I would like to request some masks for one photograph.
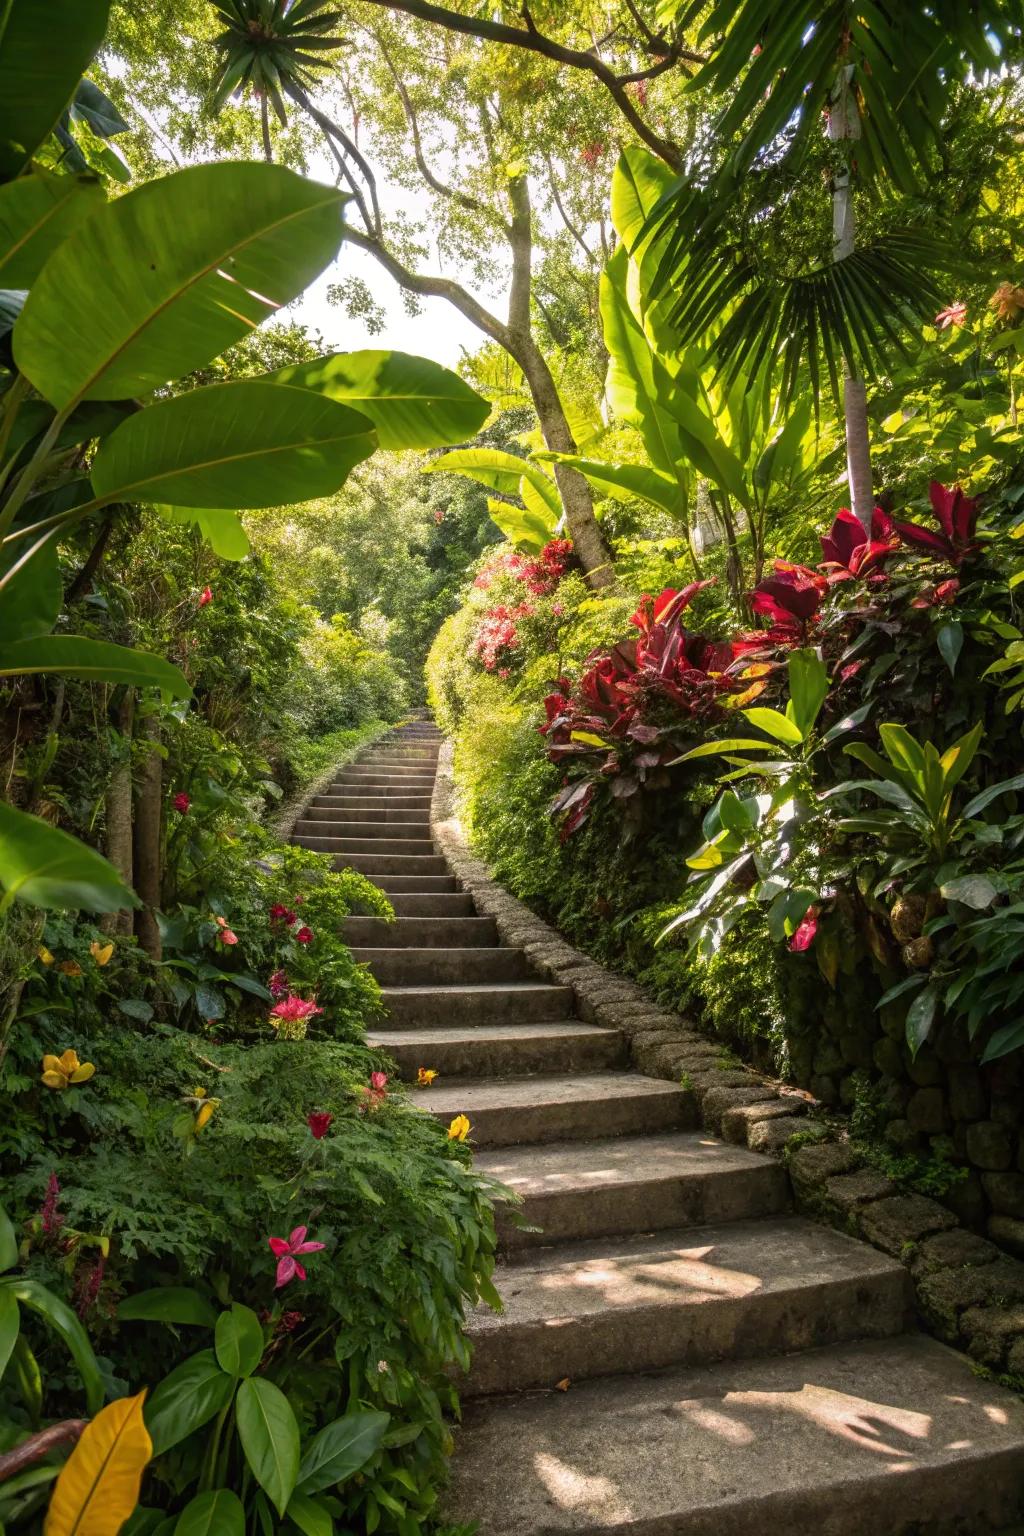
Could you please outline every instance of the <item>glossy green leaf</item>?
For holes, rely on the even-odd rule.
[[[506,495],[518,495],[520,480],[525,474],[545,496],[551,483],[538,467],[510,453],[495,449],[471,448],[454,450],[442,455],[423,466],[423,473],[452,472],[462,474]]]
[[[11,1269],[17,1265],[19,1256],[17,1236],[13,1224],[2,1205],[0,1207],[0,1273]]]
[[[247,1378],[239,1386],[236,1408],[237,1429],[245,1457],[254,1476],[282,1518],[295,1488],[300,1465],[300,1441],[298,1425],[288,1400],[280,1389],[265,1378]]]
[[[788,663],[790,694],[790,704],[788,709],[803,741],[807,738],[816,721],[827,694],[829,685],[827,669],[821,657],[812,648],[791,652]]]
[[[915,997],[908,1010],[906,1021],[906,1038],[914,1057],[929,1036],[934,1020],[939,999],[938,985],[934,982],[929,982]]]
[[[17,1301],[10,1287],[0,1283],[0,1377],[1,1379],[12,1354],[20,1332],[20,1312]]]
[[[349,408],[308,391],[255,379],[215,385],[164,400],[128,419],[102,443],[91,470],[96,497],[114,501],[150,501],[197,509],[283,506],[332,494],[341,488],[351,469],[374,451],[377,438],[369,420]]]
[[[520,480],[519,493],[527,512],[531,513],[554,536],[562,514],[561,501],[556,487],[552,483],[547,493],[542,493],[525,474]]]
[[[75,636],[59,635],[42,635],[32,639],[0,644],[0,677],[52,673],[95,681],[158,687],[176,698],[189,698],[192,689],[178,668],[160,657],[130,648]]]
[[[579,455],[546,453],[537,456],[545,460],[557,460],[576,469],[600,492],[620,500],[644,499],[677,519],[686,512],[688,499],[685,487],[678,478],[646,465],[607,463],[596,461]]]
[[[111,912],[138,906],[138,898],[121,880],[113,866],[84,843],[44,821],[0,802],[0,884],[5,892],[0,903],[0,915],[16,899],[47,909],[82,909],[94,912]]]
[[[265,1347],[263,1328],[256,1313],[242,1304],[235,1303],[216,1319],[215,1352],[221,1368],[233,1376],[241,1378],[251,1376],[258,1366]]]
[[[762,730],[780,742],[789,745],[798,745],[802,743],[803,736],[798,726],[779,711],[763,707],[743,709],[742,714],[753,725]]]
[[[79,223],[91,215],[105,201],[102,189],[94,179],[51,174],[36,168],[30,173],[0,188],[0,288],[28,288],[34,283],[47,259]]]
[[[296,1491],[292,1496],[287,1507],[287,1518],[306,1536],[333,1536],[335,1526],[330,1514],[322,1505],[304,1493]]]
[[[299,1473],[298,1487],[303,1493],[313,1494],[345,1481],[361,1470],[380,1446],[390,1421],[390,1416],[385,1412],[367,1411],[347,1414],[324,1427],[314,1438],[303,1457]]]
[[[59,1297],[35,1280],[21,1278],[0,1282],[5,1288],[9,1287],[19,1304],[35,1312],[61,1339],[70,1353],[84,1386],[86,1403],[90,1413],[95,1416],[103,1405],[105,1394],[100,1371],[87,1334],[75,1312]]]
[[[215,553],[221,558],[235,561],[243,559],[250,551],[250,541],[236,513],[226,509],[207,509],[183,508],[159,505],[156,509],[166,522],[179,523],[194,522]]]
[[[180,1515],[174,1529],[174,1536],[245,1536],[245,1516],[244,1507],[235,1493],[224,1488],[202,1493],[193,1498]]]
[[[553,536],[553,529],[548,514],[540,515],[527,508],[520,508],[510,503],[488,498],[488,510],[492,521],[506,537],[519,549],[530,554],[538,554]]]
[[[119,1321],[155,1321],[171,1324],[215,1328],[218,1315],[209,1301],[194,1289],[186,1287],[160,1287],[129,1295],[118,1304],[117,1313]]]
[[[145,1406],[145,1422],[153,1443],[153,1456],[161,1455],[208,1422],[230,1401],[236,1386],[235,1379],[221,1369],[212,1350],[199,1351],[177,1367],[155,1387]]]
[[[1002,794],[1024,790],[1024,774],[1018,774],[984,790],[970,800],[963,808],[963,815],[965,819],[977,817]]]
[[[963,646],[963,628],[959,622],[950,622],[940,626],[936,636],[938,648],[951,673],[955,673],[956,666]]]
[[[6,0],[0,7],[0,181],[8,181],[20,173],[56,124],[74,94],[79,79],[101,45],[106,29],[111,0]]]
[[[61,410],[82,399],[122,399],[146,393],[205,364],[299,294],[335,256],[341,242],[344,194],[273,164],[222,162],[200,165],[154,180],[107,204],[53,255],[33,290],[16,328],[14,343],[17,364],[45,398]]]
[[[0,574],[4,574],[15,564],[19,564],[19,569],[0,595],[0,649],[11,643],[47,635],[56,622],[63,600],[63,586],[58,563],[56,538],[50,538],[33,552],[30,540],[0,549]]]
[[[121,115],[108,96],[91,80],[83,77],[76,88],[71,107],[71,118],[85,121],[98,137],[107,138],[130,131],[130,126]]]
[[[326,357],[279,370],[268,377],[277,382],[308,389],[349,405],[370,419],[377,429],[381,448],[392,450],[424,450],[473,438],[484,424],[490,411],[489,403],[452,371],[427,359],[400,352],[368,349]]]

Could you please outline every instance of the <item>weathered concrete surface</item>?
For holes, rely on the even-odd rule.
[[[384,1003],[391,1022],[397,1027],[432,1027],[446,1023],[459,1024],[512,1022],[573,1017],[573,999],[571,988],[524,981],[517,983],[446,984],[435,987],[423,985],[382,988]]]
[[[498,1082],[467,1080],[432,1089],[427,1109],[445,1122],[462,1113],[472,1121],[472,1141],[478,1146],[499,1146],[657,1131],[684,1126],[689,1100],[683,1090],[668,1083],[626,1072],[555,1077],[514,1078]]]
[[[400,1066],[402,1078],[415,1082],[418,1067],[432,1068],[441,1075],[431,1094],[440,1090],[441,1081],[456,1076],[481,1076],[496,1077],[542,1073],[588,1073],[625,1065],[626,1045],[620,1031],[600,1029],[574,1020],[542,1023],[482,1025],[413,1030],[371,1029],[368,1043],[388,1052]],[[422,1098],[423,1107],[429,1107],[428,1097]]]

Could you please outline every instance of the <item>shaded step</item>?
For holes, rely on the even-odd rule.
[[[361,784],[335,784],[322,796],[318,796],[316,803],[327,803],[364,804],[369,808],[405,807],[430,810],[432,791],[431,786],[409,793],[395,790],[395,786],[384,784]]]
[[[795,1536],[903,1536],[911,1531],[950,1531],[959,1517],[970,1534],[1006,1525],[1017,1515],[1024,1476],[1024,1402],[973,1374],[967,1361],[931,1339],[909,1335],[899,1339],[842,1345],[768,1360],[729,1363],[652,1377],[623,1377],[584,1384],[567,1392],[470,1403],[458,1439],[446,1512],[448,1519],[479,1520],[485,1536],[623,1536],[762,1536],[775,1525]]]
[[[447,865],[442,855],[427,856],[375,854],[355,854],[347,856],[335,855],[332,866],[336,869],[351,868],[375,880],[377,876],[404,876],[417,878],[431,876],[454,878],[446,875]],[[454,880],[451,887],[421,887],[418,883],[403,889],[454,889]],[[393,887],[382,885],[385,890]]]
[[[405,913],[409,910],[404,904],[400,907],[396,903],[396,896],[400,899],[411,893],[418,899],[434,900],[439,895],[447,898],[457,894],[461,903],[470,902],[467,910],[472,911],[472,899],[460,892],[456,878],[449,874],[431,874],[423,875],[382,872],[373,877],[376,884],[388,894],[396,913]],[[421,913],[409,913],[409,915],[428,915]]]
[[[906,1323],[910,1298],[908,1273],[900,1263],[863,1243],[799,1217],[777,1217],[635,1238],[607,1238],[547,1247],[526,1260],[501,1266],[493,1278],[505,1307],[500,1316],[481,1306],[468,1322],[473,1351],[471,1372],[462,1390],[471,1394],[509,1392],[549,1387],[568,1376],[571,1380],[802,1350],[863,1337],[886,1337],[899,1333]]]
[[[499,1204],[497,1211],[503,1247],[519,1250],[559,1238],[567,1240],[740,1220],[756,1215],[774,1215],[788,1208],[790,1186],[783,1166],[773,1160],[716,1140],[700,1132],[678,1132],[671,1134],[512,1148],[482,1153],[475,1160],[476,1169],[506,1184],[523,1201],[517,1218]]]
[[[429,844],[432,851],[433,846],[429,820],[412,822],[370,821],[358,821],[327,813],[315,818],[305,817],[295,822],[294,830],[297,835],[365,841],[414,841]]]
[[[371,945],[381,947],[417,948],[427,946],[464,948],[473,946],[490,947],[499,943],[494,919],[473,915],[471,899],[467,897],[469,907],[465,916],[446,916],[443,907],[436,913],[402,916],[392,921],[368,917],[353,917],[346,920],[343,931],[346,942],[352,945]]]
[[[468,1115],[472,1126],[471,1139],[478,1146],[497,1146],[591,1137],[597,1129],[604,1135],[639,1134],[683,1127],[692,1100],[677,1085],[631,1073],[598,1074],[512,1079],[500,1082],[472,1081],[443,1085],[431,1090],[426,1108],[447,1123],[458,1114]]]
[[[564,1022],[462,1027],[450,1026],[434,1030],[390,1030],[371,1026],[369,1043],[387,1051],[397,1061],[404,1079],[414,1081],[419,1067],[433,1068],[445,1079],[457,1076],[489,1076],[580,1071],[591,1073],[623,1064],[626,1056],[625,1043],[620,1031],[601,1028],[574,1021]],[[440,1081],[431,1093],[440,1091]]]
[[[534,975],[521,949],[504,947],[490,948],[477,947],[457,948],[402,948],[386,947],[358,947],[352,952],[359,963],[368,965],[381,986],[436,986],[494,984],[525,980]]]
[[[412,785],[421,784],[431,784],[437,776],[432,768],[428,769],[418,766],[404,766],[396,764],[373,765],[356,762],[345,766],[338,776],[337,782],[358,784],[363,782],[380,781],[391,783]]]
[[[325,835],[297,834],[291,839],[295,843],[314,851],[339,854],[383,854],[401,856],[430,856],[435,852],[432,839],[403,839],[394,835],[393,829],[386,829],[387,835],[365,838]]]
[[[448,883],[427,889],[424,880],[396,889],[392,881],[384,887],[389,893],[391,903],[397,915],[402,918],[437,917],[441,918],[471,916],[475,913],[472,897],[467,893],[457,891],[455,879],[450,878]]]
[[[305,810],[304,819],[353,823],[389,823],[421,825],[429,829],[429,801],[404,805],[398,804],[394,798],[371,799],[364,797],[353,799],[323,796],[318,798]]]
[[[573,993],[570,987],[525,982],[516,984],[383,987],[382,994],[390,1021],[395,1027],[428,1028],[449,1024],[486,1024],[567,1018],[573,1014]]]

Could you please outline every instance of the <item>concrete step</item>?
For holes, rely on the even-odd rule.
[[[396,889],[392,883],[382,887],[389,892],[389,898],[398,918],[431,918],[444,919],[473,917],[475,913],[472,896],[457,890],[454,879],[450,879],[449,883],[441,886],[420,889],[424,882]]]
[[[445,916],[442,908],[437,914],[403,916],[394,921],[367,917],[350,917],[344,924],[343,935],[347,943],[354,946],[363,945],[417,949],[425,947],[445,948],[490,947],[499,943],[494,919],[473,915],[471,903],[466,916]]]
[[[371,837],[354,837],[300,833],[293,836],[292,842],[315,851],[340,855],[355,854],[374,854],[404,856],[430,856],[434,854],[434,845],[431,839],[396,838],[393,829],[385,829],[386,835]]]
[[[618,1139],[518,1147],[478,1154],[475,1168],[506,1185],[522,1202],[516,1211],[499,1204],[497,1214],[503,1249],[521,1251],[555,1240],[614,1236],[688,1226],[738,1221],[757,1215],[777,1215],[789,1206],[789,1185],[784,1168],[774,1160],[716,1140],[700,1132],[677,1132],[665,1135],[623,1136]]]
[[[445,1123],[462,1113],[471,1120],[471,1139],[476,1146],[501,1146],[589,1138],[599,1129],[602,1135],[637,1134],[683,1128],[690,1112],[691,1099],[677,1085],[631,1073],[604,1073],[511,1079],[498,1082],[468,1080],[431,1089],[426,1107]]]
[[[723,1363],[651,1377],[623,1377],[585,1383],[566,1392],[469,1403],[458,1438],[445,1519],[478,1522],[486,1536],[722,1536],[761,1536],[775,1528],[802,1536],[946,1536],[955,1529],[969,1536],[1010,1524],[1019,1513],[1024,1476],[1024,1402],[973,1373],[967,1360],[929,1338],[909,1334],[900,1339],[852,1343],[765,1360]]]
[[[535,976],[521,949],[506,947],[426,948],[366,947],[359,946],[352,951],[358,963],[367,964],[381,986],[436,986],[493,984],[523,981]]]
[[[481,1306],[471,1317],[467,1329],[474,1352],[462,1395],[526,1391],[589,1378],[802,1350],[862,1338],[892,1337],[905,1327],[910,1301],[909,1274],[900,1263],[865,1244],[823,1226],[797,1217],[779,1217],[645,1236],[559,1244],[498,1268],[493,1279],[505,1306],[501,1315]]]
[[[320,837],[383,841],[418,841],[433,845],[429,820],[421,820],[414,822],[366,821],[350,819],[327,813],[317,817],[305,817],[296,821],[294,829],[297,834]]]
[[[432,784],[436,776],[433,769],[415,765],[386,764],[382,765],[364,764],[359,761],[343,767],[336,782],[360,784],[366,782],[380,781],[405,785]]]
[[[469,908],[448,908],[444,910],[472,910],[472,900],[461,892],[454,877],[447,873],[422,875],[406,872],[393,873],[381,872],[373,877],[374,883],[388,894],[395,911],[400,915],[430,915],[422,911],[412,912],[404,904],[404,897],[411,895],[418,901],[423,900],[433,901],[439,896],[449,899],[458,895],[460,903],[469,902]]]
[[[573,994],[571,988],[541,983],[518,983],[469,985],[382,987],[382,994],[390,1023],[397,1028],[431,1028],[449,1024],[469,1025],[561,1019],[573,1016]]]
[[[348,771],[340,775],[331,786],[333,793],[380,795],[407,795],[413,793],[430,796],[434,785],[434,776],[396,774],[368,769]]]
[[[332,866],[336,869],[351,868],[377,882],[377,876],[400,876],[413,877],[418,883],[401,889],[452,889],[448,886],[437,887],[423,886],[419,883],[423,877],[434,876],[448,878],[446,860],[441,856],[379,854],[366,854],[335,855]],[[382,884],[382,889],[389,890],[395,888]]]
[[[373,799],[363,797],[348,799],[320,796],[305,810],[305,818],[324,821],[410,824],[430,826],[428,798],[419,803],[399,804],[393,798]]]
[[[432,785],[411,793],[395,792],[394,786],[383,784],[361,784],[334,784],[324,795],[316,797],[316,804],[365,804],[368,809],[406,808],[425,809],[429,812],[432,795]]]
[[[560,1022],[461,1027],[448,1026],[432,1030],[392,1030],[371,1026],[369,1043],[388,1052],[399,1065],[403,1079],[415,1081],[418,1067],[433,1068],[446,1080],[457,1076],[494,1077],[532,1073],[595,1072],[623,1065],[627,1056],[622,1032],[573,1021]]]

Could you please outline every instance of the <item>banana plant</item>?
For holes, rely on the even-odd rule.
[[[531,554],[539,553],[556,535],[561,525],[562,506],[555,482],[534,464],[504,451],[484,448],[454,449],[424,466],[424,473],[441,472],[461,473],[500,493],[503,499],[489,498],[488,508],[492,521],[518,549]],[[519,496],[521,506],[507,498]]]

